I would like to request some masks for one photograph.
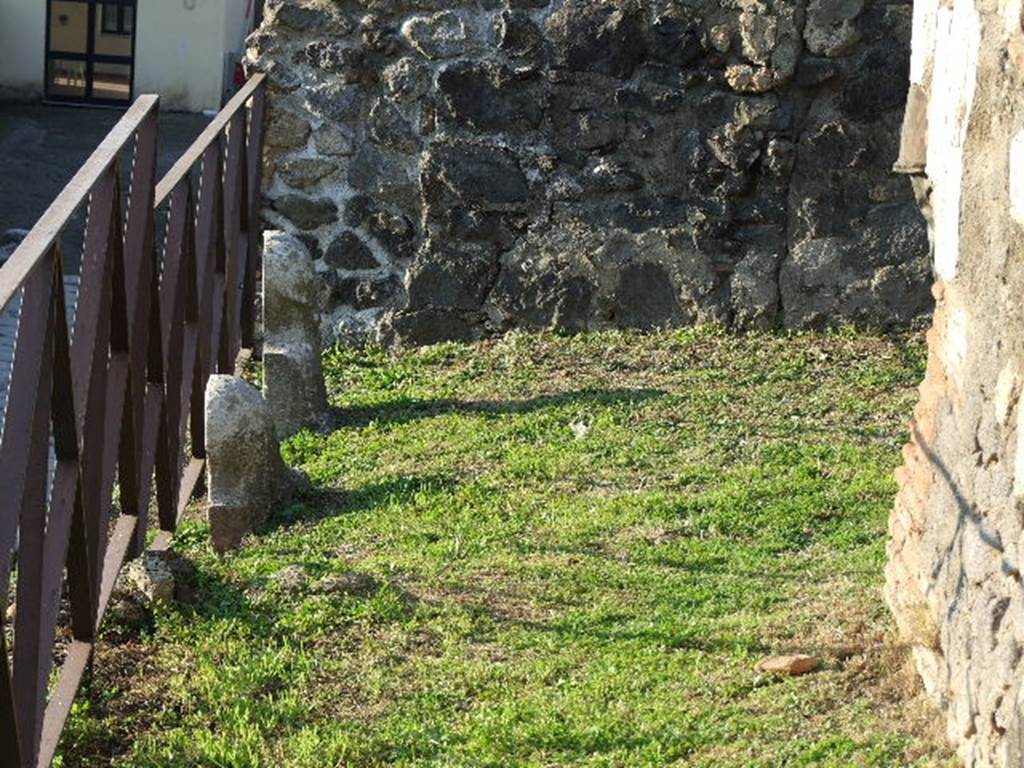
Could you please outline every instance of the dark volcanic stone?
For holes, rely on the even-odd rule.
[[[857,120],[870,121],[883,111],[900,107],[904,104],[909,76],[909,50],[904,46],[892,43],[886,43],[873,48],[862,57],[844,85],[840,98],[840,105],[844,113]]]
[[[871,148],[862,130],[854,125],[837,121],[822,124],[809,129],[802,139],[800,151],[805,157],[807,163],[821,169],[844,169],[864,166],[871,159]]]
[[[382,306],[390,302],[402,289],[402,284],[398,277],[392,274],[384,278],[375,280],[363,280],[356,289],[354,308],[359,309],[365,309]]]
[[[648,50],[639,5],[629,0],[617,0],[597,3],[593,0],[567,0],[564,6],[549,19],[548,32],[560,53],[564,63],[570,70],[590,72],[621,78],[629,78],[638,65],[646,59]]]
[[[466,242],[487,244],[500,252],[508,249],[514,244],[517,233],[523,227],[517,226],[517,222],[504,213],[474,210],[460,207],[443,210],[440,219],[446,237],[454,242]]]
[[[355,228],[365,228],[394,258],[401,259],[412,257],[414,248],[416,232],[413,224],[403,215],[390,210],[370,196],[360,194],[352,197],[346,204],[343,216],[346,225]]]
[[[624,202],[616,204],[610,212],[600,208],[593,217],[595,223],[603,221],[628,230],[634,233],[640,233],[656,228],[678,226],[686,222],[688,203],[683,199],[671,197],[652,197],[640,195],[633,195]]]
[[[626,119],[624,113],[600,111],[574,112],[564,112],[556,111],[554,117],[556,146],[570,157],[575,152],[594,152],[605,154],[613,151],[624,140],[626,132]]]
[[[368,142],[364,142],[348,162],[348,181],[353,188],[361,192],[374,195],[379,198],[403,206],[413,205],[419,194],[418,186],[411,171],[412,162],[407,156],[392,154]]]
[[[682,315],[676,289],[664,267],[651,263],[630,264],[621,271],[619,282],[615,293],[616,321],[623,326],[644,329],[665,328],[681,321]]]
[[[587,179],[587,190],[599,194],[608,193],[631,192],[644,188],[644,178],[624,163],[604,160],[592,169]]]
[[[459,142],[435,146],[425,160],[421,176],[425,199],[429,202],[444,204],[445,192],[472,206],[486,209],[490,206],[503,206],[526,202],[529,196],[529,185],[515,155],[507,149]]]
[[[536,128],[541,123],[543,103],[536,82],[517,77],[508,69],[492,63],[478,63],[462,61],[447,66],[438,76],[438,88],[446,106],[449,118],[484,132],[511,132]]]
[[[650,54],[652,59],[676,67],[686,67],[695,64],[705,53],[700,41],[700,27],[676,16],[664,15],[656,20],[653,26]]]
[[[349,306],[356,310],[363,310],[387,305],[401,290],[401,283],[395,275],[390,275],[380,279],[364,279],[356,277],[340,278],[335,285],[331,296],[337,303]]]
[[[420,310],[398,312],[391,318],[385,331],[385,336],[391,336],[394,342],[402,346],[434,344],[445,341],[470,341],[481,336],[480,328],[481,318],[478,314],[468,314],[448,309],[434,308],[425,308]]]
[[[408,284],[409,307],[414,308],[434,306],[464,309],[476,309],[480,307],[486,290],[492,281],[496,268],[496,262],[453,248],[438,250],[419,255],[410,272]]]
[[[351,227],[365,226],[371,216],[379,210],[379,204],[371,196],[362,194],[356,194],[346,202],[344,213],[344,223]]]
[[[311,31],[315,30],[324,31],[330,26],[341,31],[351,27],[348,22],[332,13],[325,8],[303,6],[290,2],[280,4],[276,12],[276,19],[278,23],[297,31]]]
[[[372,137],[378,144],[402,153],[411,154],[419,151],[419,140],[411,125],[392,102],[380,98],[372,107],[369,118],[370,132]]]
[[[530,270],[520,265],[504,268],[490,296],[495,305],[508,315],[514,326],[538,329],[550,329],[572,333],[581,332],[587,329],[595,288],[586,278],[550,268]]]
[[[332,241],[328,247],[324,257],[325,263],[334,268],[348,270],[360,270],[375,269],[380,266],[367,245],[356,235],[350,231],[345,231]]]
[[[343,278],[331,272],[331,276],[328,279],[331,289],[331,298],[334,303],[341,305],[354,306],[356,302],[356,293],[360,283],[359,278],[351,277],[347,277]]]
[[[543,35],[538,27],[528,15],[520,11],[506,10],[500,17],[498,30],[499,48],[510,56],[519,57],[530,57],[539,53],[543,47],[544,43]]]
[[[337,74],[341,82],[348,84],[364,82],[371,83],[376,79],[376,70],[368,60],[365,52],[361,49],[342,46],[336,43],[321,41],[316,41],[307,45],[304,51],[305,61],[310,67],[328,72]]]
[[[822,57],[804,56],[800,61],[796,70],[795,79],[796,84],[802,87],[809,87],[819,85],[832,79],[839,74],[840,68],[834,60]]]

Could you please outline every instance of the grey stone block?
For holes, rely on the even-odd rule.
[[[214,548],[219,552],[238,547],[246,534],[267,520],[275,506],[286,502],[296,488],[295,479],[282,460],[277,436],[270,410],[258,390],[238,377],[215,374],[207,384],[205,402],[207,462],[209,503],[208,516]]]
[[[302,242],[295,237],[279,231],[267,231],[264,236],[264,393],[280,438],[287,437],[305,429],[322,429],[329,424],[329,412],[321,362],[320,321],[317,311],[319,284],[310,254]]]

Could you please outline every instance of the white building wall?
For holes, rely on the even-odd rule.
[[[161,108],[167,110],[199,111],[219,108],[223,89],[223,48],[226,0],[138,0],[135,66],[135,94],[156,93],[161,96]]]
[[[164,110],[202,111],[218,109],[231,82],[233,63],[240,59],[245,37],[252,25],[250,0],[138,0],[134,89],[134,94],[159,93]],[[44,84],[46,0],[0,0],[0,87],[28,96],[42,96]]]
[[[224,49],[227,53],[232,54],[234,61],[241,60],[245,47],[245,40],[253,27],[253,17],[255,0],[225,0],[225,26]]]

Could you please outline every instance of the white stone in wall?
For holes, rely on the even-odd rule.
[[[1018,497],[1024,496],[1024,409],[1019,409],[1017,421],[1017,433],[1016,452],[1014,466],[1014,494]]]
[[[1007,425],[1013,408],[1019,396],[1019,381],[1017,367],[1013,362],[1008,362],[1002,369],[998,378],[993,405],[996,421],[999,425]]]
[[[1012,139],[1009,150],[1009,184],[1010,212],[1013,219],[1019,224],[1024,225],[1024,131],[1020,131]]]
[[[942,98],[930,98],[928,120],[929,129],[927,173],[934,186],[932,197],[935,221],[934,247],[936,275],[943,280],[953,280],[957,274],[959,255],[959,231],[963,158],[968,122],[973,104],[980,47],[980,21],[972,0],[957,0],[953,8],[939,7],[936,16],[934,50],[936,54],[930,92]]]
[[[969,317],[965,309],[961,307],[951,309],[945,335],[945,342],[941,352],[945,369],[947,374],[958,388],[962,385],[964,367],[968,353]]]

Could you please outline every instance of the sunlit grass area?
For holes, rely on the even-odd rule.
[[[881,596],[886,526],[900,450],[926,356],[920,340],[857,334],[732,336],[712,328],[643,336],[616,332],[568,338],[516,334],[479,345],[444,345],[391,356],[378,350],[329,352],[325,366],[340,425],[329,435],[302,434],[285,444],[285,458],[310,473],[314,493],[281,512],[236,555],[214,556],[199,515],[175,540],[199,570],[196,604],[161,608],[139,627],[112,626],[64,739],[64,766],[316,766],[558,767],[949,766],[896,641]],[[807,676],[778,678],[756,672],[758,659],[786,651],[820,657],[823,668]]]

